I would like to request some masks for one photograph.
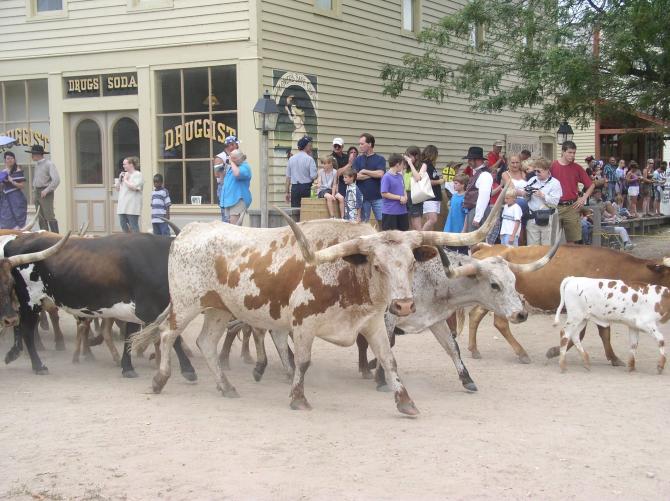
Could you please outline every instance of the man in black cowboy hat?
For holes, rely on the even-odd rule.
[[[48,153],[42,145],[35,144],[26,152],[31,153],[34,164],[33,189],[36,209],[40,209],[39,220],[39,225],[42,230],[48,230],[57,233],[59,232],[58,224],[54,212],[54,192],[60,182],[60,177],[54,164],[43,156]]]
[[[468,153],[463,159],[468,159],[468,164],[474,172],[469,181],[465,193],[463,203],[463,208],[468,210],[466,217],[466,226],[464,231],[470,232],[478,228],[487,216],[491,194],[493,179],[491,174],[484,163],[484,156],[482,147],[471,146],[468,151]]]

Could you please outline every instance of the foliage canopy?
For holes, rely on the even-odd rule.
[[[524,127],[552,129],[565,119],[583,128],[598,114],[614,114],[642,112],[664,120],[670,120],[670,38],[667,31],[670,18],[670,0],[471,0],[464,7],[417,33],[421,51],[414,54],[405,54],[401,65],[384,65],[381,73],[385,94],[396,97],[413,84],[421,83],[424,97],[439,102],[454,94],[466,95],[473,103],[472,109],[483,112],[499,112],[506,109],[522,111]],[[594,40],[599,43],[599,51],[594,52]]]

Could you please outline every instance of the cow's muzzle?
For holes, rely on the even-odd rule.
[[[13,327],[18,325],[19,323],[19,316],[16,314],[12,315],[8,315],[4,316],[3,315],[2,322],[3,327]]]
[[[525,322],[528,317],[528,313],[525,309],[518,312],[513,313],[510,317],[509,320],[513,323],[518,323]]]
[[[392,301],[388,312],[400,317],[407,316],[416,311],[415,303],[414,303],[413,299],[398,299]]]

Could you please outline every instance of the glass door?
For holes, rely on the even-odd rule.
[[[114,185],[120,171],[123,159],[128,156],[139,156],[139,135],[136,112],[102,112],[74,114],[70,117],[72,157],[74,161],[73,206],[75,227],[79,228],[87,223],[89,234],[107,234],[120,231],[116,209],[118,195]]]

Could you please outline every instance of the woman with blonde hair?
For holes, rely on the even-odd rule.
[[[126,233],[139,232],[139,219],[142,208],[142,199],[143,179],[140,169],[139,157],[133,156],[124,158],[123,163],[123,172],[121,172],[115,186],[119,193],[117,208],[117,213],[119,216],[119,221],[122,231]]]
[[[421,164],[421,151],[419,147],[415,146],[411,146],[406,149],[405,155],[403,156],[405,167],[403,175],[404,185],[407,197],[407,208],[410,221],[410,229],[420,231],[422,227],[423,203],[413,203],[411,199],[411,180],[418,182],[426,171],[427,167],[425,164]],[[420,165],[420,170],[416,169],[416,165]]]

